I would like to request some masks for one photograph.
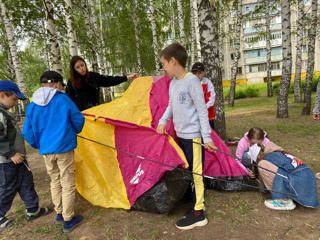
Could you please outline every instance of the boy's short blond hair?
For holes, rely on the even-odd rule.
[[[173,57],[178,61],[180,65],[184,68],[186,67],[186,63],[188,58],[188,55],[186,50],[184,47],[177,43],[173,43],[163,49],[160,54],[160,58],[162,57],[169,62],[171,58],[172,57]]]

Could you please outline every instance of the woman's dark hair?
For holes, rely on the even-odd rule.
[[[77,61],[83,61],[86,67],[86,73],[84,76],[86,84],[87,82],[88,84],[90,75],[88,70],[87,65],[84,59],[79,56],[74,56],[71,58],[70,65],[70,79],[72,86],[75,90],[77,88],[81,88],[81,86],[82,76],[76,71],[74,67]]]
[[[255,127],[254,127],[250,129],[248,133],[247,138],[250,140],[254,139],[255,140],[263,140],[264,138],[264,132],[261,128]]]

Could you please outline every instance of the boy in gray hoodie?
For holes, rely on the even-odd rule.
[[[173,117],[174,128],[178,137],[178,144],[185,153],[189,166],[190,171],[194,172],[192,188],[193,196],[192,198],[191,209],[186,212],[184,218],[176,222],[176,227],[183,230],[191,229],[197,226],[205,226],[208,222],[203,213],[204,203],[204,186],[202,174],[204,161],[204,149],[201,145],[203,141],[206,149],[213,152],[216,148],[210,136],[211,130],[208,119],[208,111],[204,99],[202,87],[198,77],[185,70],[187,60],[188,56],[185,48],[176,43],[174,43],[163,49],[160,56],[163,68],[170,77],[174,77],[169,88],[169,104],[165,112],[159,122],[157,129],[157,134],[165,134],[167,122]]]

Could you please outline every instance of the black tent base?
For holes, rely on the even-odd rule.
[[[214,177],[214,179],[206,178],[205,179],[205,184],[207,189],[211,189],[223,191],[249,191],[258,190],[256,187],[258,186],[256,181],[252,180],[248,175],[244,175],[242,176],[238,176],[234,177],[230,176],[220,177]]]

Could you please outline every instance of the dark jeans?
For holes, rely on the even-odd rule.
[[[12,161],[8,163],[0,164],[0,216],[4,216],[10,209],[17,192],[19,194],[24,203],[27,210],[33,208],[39,208],[39,199],[37,194],[34,188],[33,176],[31,171],[29,171],[23,163],[18,164],[14,164]]]

